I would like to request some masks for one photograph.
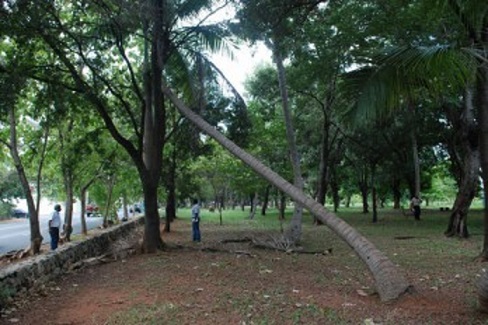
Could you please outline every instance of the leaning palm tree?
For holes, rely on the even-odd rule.
[[[357,231],[345,222],[326,210],[323,206],[311,198],[306,196],[302,191],[290,183],[224,136],[192,110],[165,85],[163,85],[163,91],[183,115],[201,130],[213,138],[227,150],[254,170],[255,172],[309,210],[313,215],[323,222],[335,232],[352,247],[359,256],[367,265],[371,271],[375,281],[376,287],[382,301],[390,301],[399,297],[410,289],[410,285],[394,263],[393,263],[369,241]]]

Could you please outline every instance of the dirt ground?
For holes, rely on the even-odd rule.
[[[293,254],[253,248],[246,243],[220,243],[224,239],[242,238],[244,234],[223,226],[202,225],[203,243],[195,244],[190,241],[190,224],[176,220],[170,234],[163,233],[163,240],[173,248],[156,254],[135,256],[109,263],[84,268],[62,277],[39,292],[22,298],[15,302],[16,307],[5,312],[0,320],[0,324],[49,324],[64,325],[89,324],[318,324],[488,324],[488,316],[477,311],[476,291],[471,277],[460,274],[453,280],[435,286],[431,280],[443,270],[448,271],[449,265],[442,265],[431,274],[416,274],[414,268],[406,268],[407,277],[415,287],[416,293],[407,295],[397,301],[385,305],[374,292],[371,275],[350,249],[334,248],[331,254]],[[323,227],[317,227],[306,235],[316,239],[324,235]]]

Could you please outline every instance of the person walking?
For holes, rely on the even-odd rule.
[[[200,207],[198,203],[198,200],[194,199],[193,202],[193,206],[191,210],[192,216],[192,237],[194,242],[200,242],[201,240],[201,236],[199,227],[200,219]]]
[[[59,238],[59,232],[61,225],[61,215],[60,217],[61,206],[57,203],[54,207],[54,211],[51,216],[51,218],[49,221],[49,233],[51,237],[51,248],[54,252],[58,246]]]

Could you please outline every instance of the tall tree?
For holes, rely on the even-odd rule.
[[[301,166],[301,159],[296,142],[296,138],[292,114],[290,105],[288,85],[284,63],[287,53],[287,40],[292,35],[291,31],[295,28],[299,28],[301,23],[309,10],[312,10],[320,1],[306,1],[302,3],[287,1],[285,3],[266,0],[264,1],[244,1],[238,14],[241,18],[241,23],[244,34],[253,41],[262,40],[269,48],[273,55],[273,60],[276,66],[282,106],[285,124],[286,138],[288,143],[289,155],[294,177],[294,184],[298,189],[303,189],[304,183]],[[292,242],[297,242],[301,239],[303,207],[295,202],[295,208],[286,237]]]

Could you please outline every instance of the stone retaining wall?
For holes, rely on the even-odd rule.
[[[59,246],[57,250],[29,258],[23,261],[9,265],[0,269],[0,308],[4,305],[7,300],[36,286],[40,286],[50,281],[71,270],[80,262],[89,258],[99,256],[107,253],[111,249],[111,244],[118,239],[130,234],[135,228],[144,223],[144,218],[140,217],[109,228],[91,238],[78,242],[70,242]]]

